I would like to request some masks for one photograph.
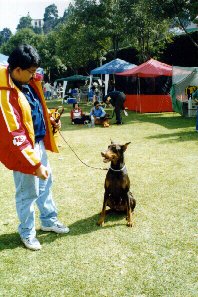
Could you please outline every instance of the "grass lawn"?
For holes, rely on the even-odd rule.
[[[71,106],[66,106],[62,119],[62,133],[70,145],[84,162],[92,166],[101,167],[107,167],[102,162],[101,151],[107,148],[111,139],[122,143],[131,142],[125,154],[126,163],[131,182],[131,189],[137,201],[134,217],[134,226],[130,228],[126,227],[126,221],[124,215],[108,215],[103,229],[96,225],[103,200],[105,171],[90,169],[81,163],[67,145],[60,138],[60,154],[49,154],[54,180],[53,192],[59,212],[59,219],[70,227],[71,231],[68,235],[58,235],[39,231],[38,210],[36,220],[38,232],[37,236],[42,245],[42,251],[36,252],[25,249],[20,240],[17,230],[18,222],[15,209],[14,186],[11,172],[0,165],[1,207],[0,234],[0,297],[24,296],[33,297],[85,297],[156,297],[160,296],[175,297],[183,297],[198,296],[197,269],[197,198],[198,176],[198,135],[195,131],[195,118],[188,119],[174,113],[146,114],[139,114],[129,111],[129,116],[124,118],[124,125],[120,126],[113,125],[109,128],[80,126],[70,125],[69,112]],[[49,103],[49,107],[56,106],[61,102],[54,101]],[[91,107],[81,106],[87,112]]]

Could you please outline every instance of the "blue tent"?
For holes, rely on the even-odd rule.
[[[113,74],[118,72],[122,72],[126,70],[134,68],[136,65],[117,58],[117,59],[110,61],[110,62],[103,65],[94,69],[91,71],[91,75],[98,74]]]
[[[8,63],[7,64],[8,56],[1,54],[0,55],[0,65],[7,65]]]

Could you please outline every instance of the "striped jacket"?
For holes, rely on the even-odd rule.
[[[34,174],[35,171],[41,164],[39,156],[34,152],[34,144],[35,138],[30,106],[25,96],[14,84],[8,72],[8,69],[2,66],[0,69],[0,160],[8,169],[18,171],[29,174]],[[53,152],[59,152],[53,136],[51,125],[49,118],[49,111],[46,106],[41,84],[39,81],[34,80],[30,83],[40,99],[42,105],[46,127],[46,135],[44,139],[45,148]]]

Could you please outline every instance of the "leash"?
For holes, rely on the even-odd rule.
[[[59,133],[64,142],[67,144],[70,149],[75,155],[80,162],[87,167],[94,169],[101,170],[109,170],[106,168],[104,168],[91,166],[87,164],[83,161],[81,160],[72,147],[71,147],[62,134],[60,130]]]
[[[59,133],[64,142],[67,144],[70,149],[75,155],[80,162],[87,167],[98,170],[104,170],[106,171],[110,169],[107,168],[97,167],[91,166],[87,164],[79,158],[79,157],[72,147],[71,147],[62,134],[60,130],[59,131]],[[61,119],[60,118],[64,111],[64,110],[63,106],[61,112],[56,112],[58,111],[58,107],[57,110],[56,109],[55,114],[57,114],[55,121],[57,122]],[[119,170],[115,170],[110,167],[111,170],[114,171],[121,171],[125,168],[125,164],[123,168]],[[112,119],[114,117],[115,111],[116,110],[113,110],[112,117],[109,119]],[[58,130],[54,129],[54,126],[53,128],[53,134],[55,134]]]
[[[64,142],[66,143],[71,150],[75,155],[80,162],[86,166],[93,169],[104,170],[109,170],[106,168],[104,168],[91,166],[82,161],[71,146],[69,144],[66,140],[62,134],[60,130],[56,129],[57,128],[53,127],[53,134],[55,134],[59,131],[59,133]],[[55,116],[55,122],[58,123],[60,119],[60,118],[64,111],[64,107],[60,106],[60,107],[54,109],[56,110],[53,112]],[[60,108],[61,108],[61,110],[59,113],[58,110]]]

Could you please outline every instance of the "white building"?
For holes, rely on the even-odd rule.
[[[32,19],[31,23],[34,29],[35,28],[41,28],[42,30],[44,23],[43,19]]]

